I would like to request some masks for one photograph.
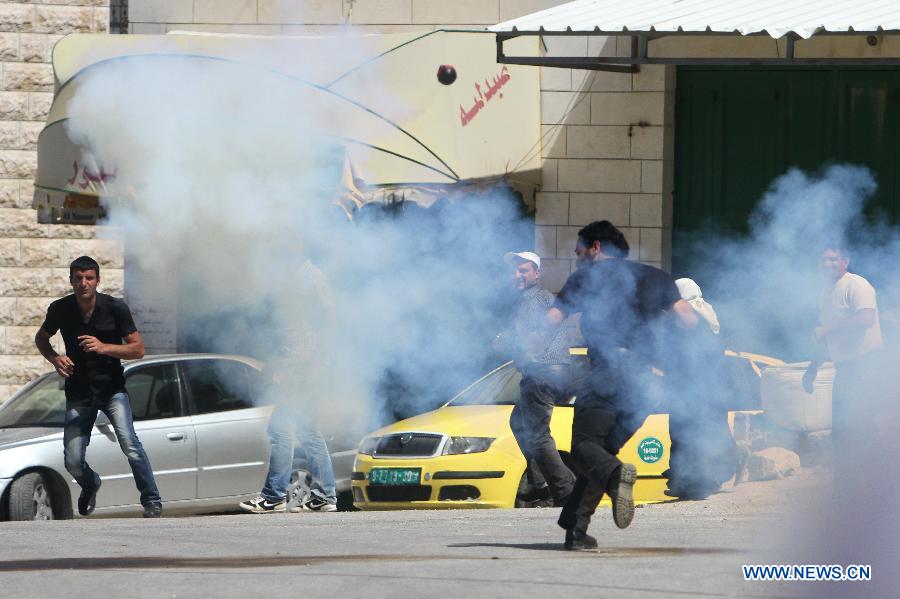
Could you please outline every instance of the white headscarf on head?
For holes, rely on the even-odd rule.
[[[698,314],[701,317],[706,321],[714,334],[719,334],[720,327],[716,313],[712,306],[703,299],[701,290],[698,284],[690,278],[680,278],[675,281],[677,287],[681,298],[688,302]]]

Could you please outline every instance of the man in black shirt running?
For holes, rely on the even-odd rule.
[[[659,269],[626,260],[629,248],[623,234],[608,221],[596,221],[579,230],[577,246],[578,268],[568,279],[547,316],[550,325],[559,326],[569,314],[581,313],[581,331],[588,347],[591,371],[584,388],[579,391],[573,421],[572,454],[578,477],[575,487],[559,518],[559,525],[566,530],[566,549],[593,549],[598,543],[587,532],[591,517],[604,493],[608,493],[612,501],[614,522],[621,528],[628,527],[634,515],[632,488],[636,478],[635,465],[622,463],[615,455],[653,410],[654,401],[659,399],[659,377],[653,372],[659,361],[664,332],[674,318],[680,326],[694,327],[698,320],[691,306],[681,298],[672,278]]]
[[[81,256],[70,264],[70,281],[74,293],[51,303],[45,320],[35,337],[35,343],[39,351],[65,380],[66,410],[63,441],[66,468],[82,488],[78,503],[79,514],[86,516],[93,512],[101,480],[84,459],[98,411],[103,411],[109,419],[123,452],[129,461],[144,510],[144,517],[160,517],[162,509],[161,500],[147,455],[134,429],[130,403],[126,390],[121,359],[138,359],[144,356],[144,346],[129,309],[123,300],[95,291],[100,280],[98,263],[90,257]],[[51,346],[50,339],[57,331],[61,332],[66,350],[65,356],[58,354]]]

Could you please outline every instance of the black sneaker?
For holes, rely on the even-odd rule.
[[[567,529],[566,532],[564,546],[566,550],[581,551],[585,551],[597,549],[598,543],[594,537],[585,533],[580,533],[572,529]]]
[[[623,529],[629,526],[634,516],[633,486],[637,477],[636,468],[633,464],[623,463],[619,469],[618,479],[611,487],[610,495],[612,502],[612,510],[615,523],[618,527]]]
[[[162,509],[162,503],[152,503],[144,506],[143,518],[157,518],[161,517]]]
[[[244,510],[253,513],[282,512],[286,511],[286,503],[284,500],[280,500],[272,502],[260,496],[256,497],[256,498],[239,503],[239,507]]]
[[[78,513],[83,516],[88,516],[94,511],[96,502],[96,496],[100,486],[99,482],[93,489],[82,489],[78,501]]]

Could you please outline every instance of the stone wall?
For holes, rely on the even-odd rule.
[[[102,265],[102,288],[109,293],[122,294],[123,261],[120,241],[98,240],[96,227],[43,225],[37,223],[36,212],[31,209],[37,140],[52,101],[54,79],[50,62],[53,45],[64,35],[74,32],[104,32],[108,30],[109,0],[45,0],[30,2],[0,2],[0,402],[37,374],[51,368],[34,350],[33,339],[50,301],[72,290],[67,285],[69,261],[82,254],[94,255]]]

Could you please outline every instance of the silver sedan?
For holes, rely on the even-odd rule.
[[[260,363],[250,358],[212,354],[184,354],[150,357],[125,364],[126,388],[130,397],[137,433],[149,456],[167,515],[233,510],[239,501],[259,493],[267,472],[270,447],[266,430],[273,407],[261,404],[259,390],[263,387]],[[62,378],[53,372],[35,379],[0,407],[0,520],[20,520],[72,518],[80,489],[64,467],[62,442],[65,402]],[[96,515],[140,515],[142,511],[130,468],[105,415],[99,414],[87,453],[88,463],[101,475],[103,486],[97,497]],[[347,491],[355,448],[332,447],[330,443],[338,491]],[[295,459],[295,470],[304,468],[303,458]]]

